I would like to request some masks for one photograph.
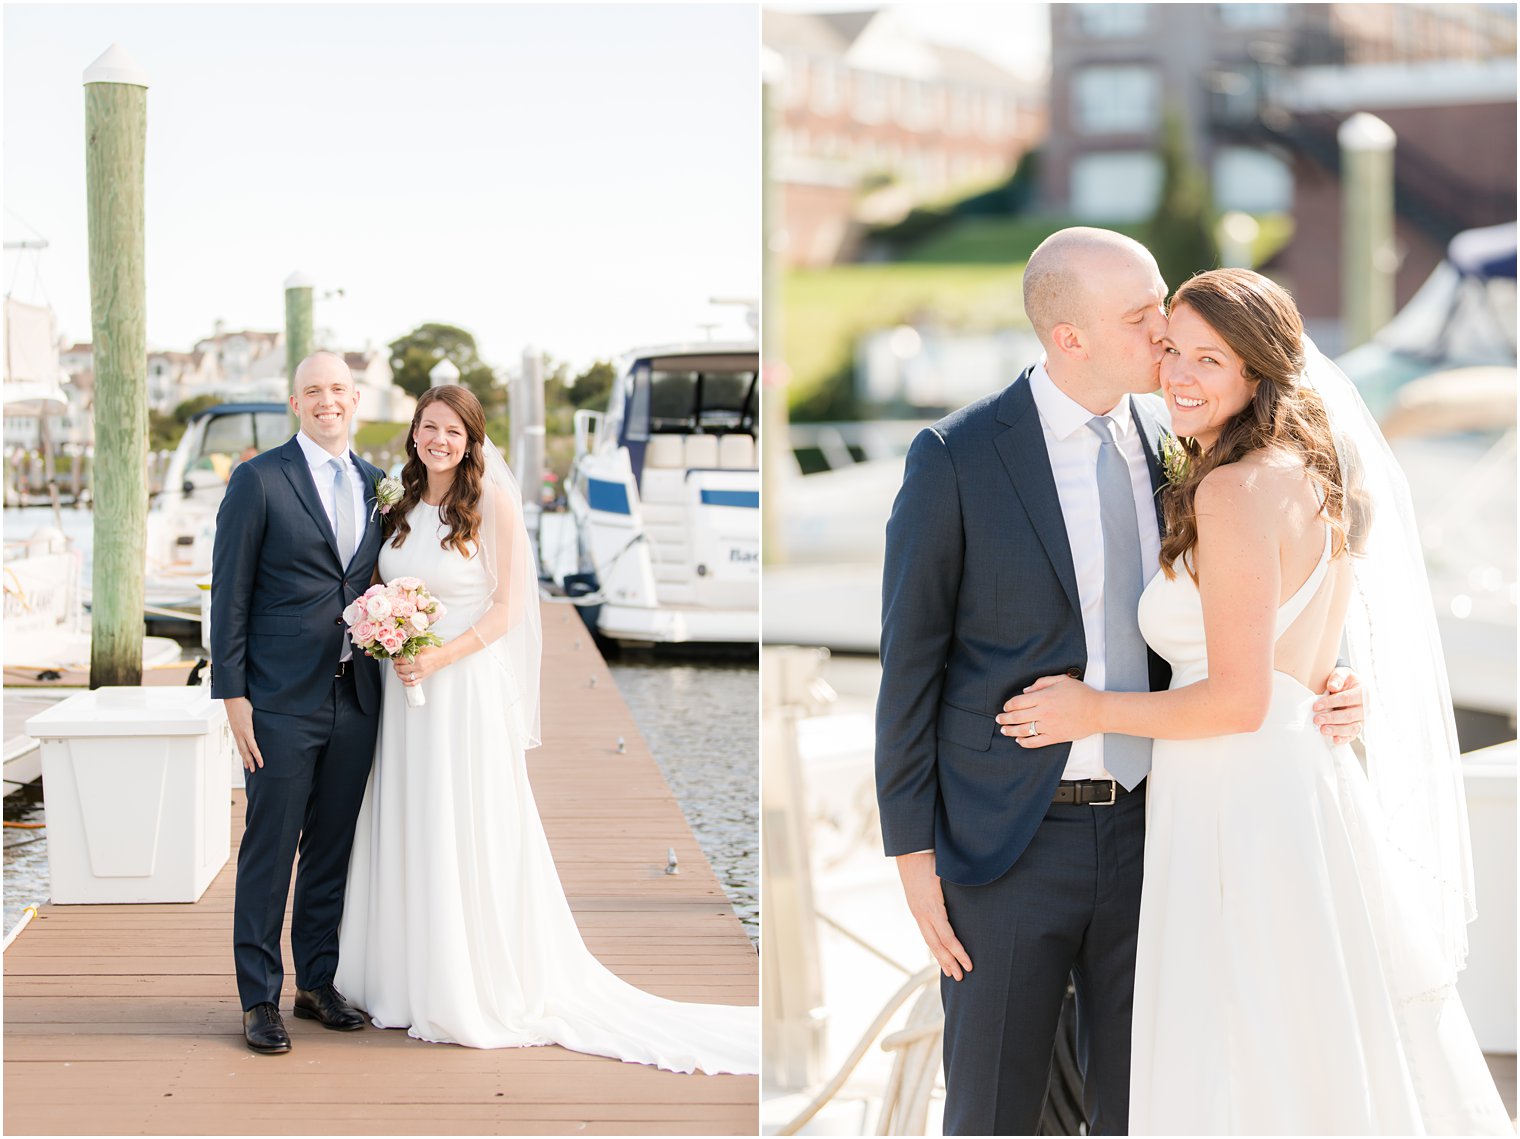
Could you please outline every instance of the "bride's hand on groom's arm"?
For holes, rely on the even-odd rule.
[[[1331,738],[1336,745],[1348,744],[1360,734],[1364,717],[1364,690],[1357,675],[1346,667],[1337,667],[1328,678],[1325,691],[1316,701],[1314,707],[1315,721],[1323,734]]]
[[[959,982],[972,968],[971,960],[949,923],[940,880],[935,869],[935,855],[932,850],[895,856],[908,905],[927,946],[945,975]]]
[[[1009,699],[996,719],[1003,735],[1013,737],[1022,748],[1036,748],[1076,740],[1100,732],[1101,694],[1081,681],[1064,675],[1039,678],[1022,693]]]

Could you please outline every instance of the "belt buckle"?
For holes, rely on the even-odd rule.
[[[340,661],[334,674],[334,678],[341,678],[347,674],[351,661]]]
[[[1105,801],[1093,801],[1088,805],[1095,806],[1111,806],[1116,803],[1117,795],[1117,781],[1111,779],[1107,781],[1110,787],[1110,798]]]

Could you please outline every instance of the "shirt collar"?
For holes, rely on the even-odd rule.
[[[1030,381],[1031,394],[1043,424],[1057,439],[1064,441],[1087,427],[1094,414],[1075,401],[1057,386],[1046,369],[1046,359],[1043,355],[1031,372]],[[1112,421],[1116,440],[1123,438],[1135,428],[1129,396],[1123,396],[1107,415]]]
[[[340,456],[334,456],[309,437],[305,435],[304,431],[298,431],[296,438],[313,472],[326,468],[333,458],[342,458],[348,463],[352,462],[351,452]]]

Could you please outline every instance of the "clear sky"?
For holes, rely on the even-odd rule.
[[[187,350],[220,319],[232,328],[283,328],[283,280],[299,268],[344,296],[317,301],[316,326],[333,330],[341,348],[379,347],[426,320],[457,324],[472,332],[489,364],[515,363],[529,344],[580,365],[640,344],[699,337],[702,322],[719,322],[716,335],[745,335],[741,310],[710,308],[709,297],[759,296],[758,8],[750,5],[62,5],[4,4],[4,235],[6,242],[42,236],[52,244],[42,255],[5,253],[6,286],[20,300],[47,298],[70,339],[90,340],[82,72],[111,44],[119,43],[149,75],[146,236],[148,336],[152,348]]]

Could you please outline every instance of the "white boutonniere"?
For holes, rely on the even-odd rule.
[[[380,514],[387,514],[393,506],[400,501],[404,493],[404,486],[399,478],[388,476],[384,476],[376,480],[374,490],[377,508]]]
[[[1163,431],[1159,438],[1159,446],[1162,470],[1167,482],[1173,486],[1179,485],[1189,476],[1190,458],[1182,443],[1171,433]]]

